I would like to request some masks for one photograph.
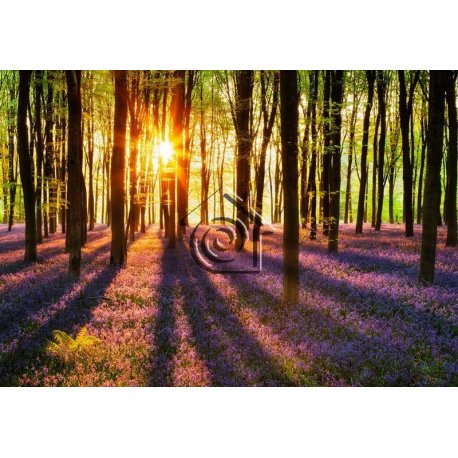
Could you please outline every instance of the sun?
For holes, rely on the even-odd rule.
[[[164,163],[168,163],[172,157],[173,155],[173,148],[172,144],[168,141],[162,141],[159,145],[159,153],[160,157]]]

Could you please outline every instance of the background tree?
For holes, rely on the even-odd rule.
[[[422,236],[420,267],[419,279],[424,283],[428,283],[433,282],[434,277],[436,250],[438,214],[439,208],[440,174],[442,158],[445,102],[445,92],[448,76],[446,71],[430,71],[429,96],[429,103],[428,120],[429,118],[427,157],[426,162],[426,174],[424,192]]]
[[[360,183],[358,199],[358,203],[356,227],[356,233],[363,233],[363,228],[364,212],[366,191],[368,186],[368,169],[367,162],[369,138],[370,116],[374,98],[375,78],[375,71],[371,70],[366,70],[366,76],[368,88],[368,94],[363,123],[363,131],[361,155],[361,162]]]
[[[376,76],[377,86],[378,104],[380,123],[380,133],[378,143],[377,174],[377,206],[376,213],[375,230],[381,230],[384,193],[385,181],[384,173],[385,157],[386,127],[386,76],[384,70],[378,70]]]
[[[297,79],[297,71],[280,71],[281,122],[282,164],[284,177],[283,184],[285,199],[285,209],[283,239],[283,301],[285,305],[297,305],[299,292],[299,234],[298,185],[298,148],[297,144],[298,134],[298,107],[299,99]]]
[[[311,74],[310,87],[310,91],[311,117],[311,159],[308,177],[307,195],[309,195],[310,213],[310,220],[311,226],[310,237],[311,241],[316,239],[317,229],[316,204],[317,200],[316,176],[317,166],[317,151],[318,147],[317,136],[317,100],[319,76],[319,71],[313,71]]]
[[[112,156],[111,161],[111,198],[112,235],[110,263],[122,266],[126,264],[127,260],[127,244],[124,229],[124,223],[125,185],[124,180],[125,170],[127,111],[128,105],[127,82],[127,71],[118,70],[114,72],[115,82],[114,130],[114,139]]]
[[[341,131],[342,117],[341,112],[343,100],[344,71],[334,71],[331,82],[331,140],[330,145],[331,151],[331,160],[329,186],[330,208],[329,233],[328,250],[332,252],[337,252],[338,248],[339,218],[340,220],[340,196],[341,174]]]
[[[237,218],[243,222],[248,228],[249,224],[248,212],[250,185],[250,158],[252,143],[252,135],[250,127],[251,123],[251,112],[254,79],[252,70],[235,71],[235,93],[234,122],[237,138],[236,173],[236,194],[241,199],[240,206],[237,210]]]
[[[259,162],[256,168],[256,194],[255,209],[258,214],[262,216],[266,163],[266,157],[267,151],[275,121],[278,103],[279,81],[279,75],[277,71],[273,75],[267,76],[265,71],[260,71],[261,87],[261,109],[263,126],[262,135],[262,139]],[[256,217],[253,232],[253,239],[258,240],[259,236],[261,221]],[[272,102],[269,113],[267,102],[267,85],[271,80],[272,90]]]
[[[77,276],[80,276],[81,260],[81,248],[83,244],[83,223],[82,182],[81,178],[82,170],[82,126],[81,83],[81,70],[66,71],[68,108],[68,206],[68,230],[69,272]]]
[[[403,204],[405,223],[405,233],[406,237],[410,237],[414,235],[413,225],[414,221],[413,208],[413,163],[410,150],[409,125],[412,115],[413,104],[415,87],[418,81],[419,71],[415,72],[411,79],[409,90],[409,95],[407,95],[407,89],[405,79],[405,71],[398,71],[399,79],[399,105],[400,123],[402,143],[403,173]]]
[[[446,77],[447,77],[446,86],[446,96],[448,111],[449,135],[447,164],[446,201],[447,229],[446,246],[457,246],[457,166],[457,145],[458,141],[457,134],[457,121],[456,98],[455,84],[456,80],[456,72],[448,71]]]
[[[18,151],[19,156],[20,174],[24,198],[25,220],[25,253],[24,260],[29,263],[37,260],[37,236],[36,231],[35,198],[35,189],[33,180],[32,163],[32,158],[30,154],[29,146],[27,122],[27,111],[29,104],[29,96],[30,84],[32,72],[24,70],[19,72],[19,83],[17,127]]]

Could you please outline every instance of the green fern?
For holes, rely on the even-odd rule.
[[[100,341],[99,339],[89,334],[86,325],[78,333],[74,339],[63,331],[58,330],[54,330],[52,334],[54,341],[48,341],[46,348],[52,354],[64,356],[62,355],[78,354],[80,351],[92,346]]]

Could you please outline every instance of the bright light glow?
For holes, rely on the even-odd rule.
[[[164,163],[168,163],[172,157],[173,153],[173,149],[172,144],[168,141],[162,141],[159,145],[159,154],[161,158]]]

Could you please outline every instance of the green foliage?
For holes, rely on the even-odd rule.
[[[58,330],[54,330],[52,334],[54,340],[47,343],[46,350],[50,353],[66,359],[72,356],[78,355],[88,348],[100,342],[98,338],[89,334],[86,325],[78,333],[74,339],[63,331]]]

